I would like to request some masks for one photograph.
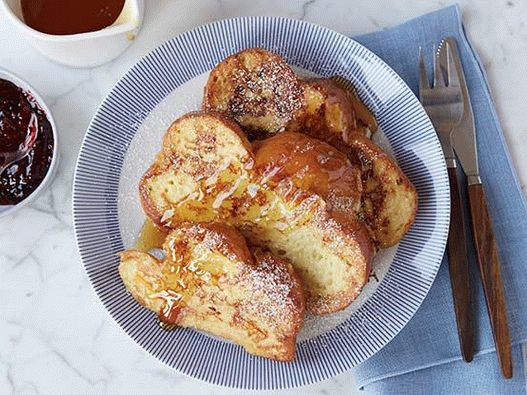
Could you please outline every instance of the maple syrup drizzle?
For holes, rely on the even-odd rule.
[[[164,242],[168,233],[156,227],[150,219],[146,219],[141,230],[139,237],[135,244],[135,249],[144,252],[148,252],[153,249],[162,248]]]

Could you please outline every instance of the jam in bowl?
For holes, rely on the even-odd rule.
[[[49,111],[33,89],[14,75],[0,68],[0,216],[6,215],[35,198],[37,193],[43,189],[50,182],[56,162],[57,148],[56,133],[54,123]]]

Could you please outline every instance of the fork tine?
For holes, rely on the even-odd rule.
[[[444,46],[445,50],[440,50],[440,65],[442,70],[445,70],[447,79],[447,83],[449,87],[456,88],[460,88],[460,83],[458,73],[454,63],[452,52],[452,43],[450,42],[450,38],[446,38],[441,42],[440,49]]]
[[[457,68],[455,67],[453,58],[451,45],[447,40],[447,64],[448,82],[449,86],[454,87],[459,87],[460,85],[459,77],[458,75]]]
[[[446,77],[446,83],[449,84],[449,73],[448,60],[448,56],[445,49],[449,46],[445,38],[440,42],[439,47],[437,52],[439,59],[439,64],[441,68],[444,72],[444,76]]]
[[[434,60],[433,64],[434,70],[434,87],[444,87],[446,86],[443,74],[441,70],[441,68],[439,56],[440,50],[439,52],[440,47],[439,46],[438,51],[436,51],[434,46]]]
[[[424,61],[423,52],[421,47],[419,47],[419,91],[421,96],[422,91],[426,89],[430,89],[430,86]]]

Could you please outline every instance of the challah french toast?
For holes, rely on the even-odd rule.
[[[254,244],[265,246],[275,254],[287,258],[292,264],[303,282],[308,310],[316,314],[328,314],[345,308],[357,297],[368,278],[373,250],[371,242],[361,223],[336,211],[330,210],[324,200],[317,194],[298,187],[287,177],[278,181],[272,178],[280,169],[270,161],[266,164],[263,154],[259,160],[259,166],[255,168],[255,157],[247,140],[238,126],[218,115],[203,113],[192,113],[175,120],[164,137],[162,151],[140,182],[141,201],[147,215],[159,226],[172,229],[187,221],[220,221],[235,226]]]
[[[327,142],[338,143],[350,132],[358,130],[358,123],[352,101],[352,94],[347,90],[342,88],[335,82],[329,79],[318,78],[303,81],[305,106],[299,116],[289,122],[286,128],[287,131],[300,132],[308,130],[310,136],[321,139]]]
[[[377,145],[361,133],[350,133],[347,143],[347,150],[350,161],[361,167],[363,188],[362,201],[361,207],[364,219],[379,247],[384,248],[397,244],[404,236],[415,219],[417,208],[417,194],[415,188],[406,176],[388,154]]]
[[[259,48],[251,48],[232,55],[221,62],[211,71],[205,89],[203,104],[203,110],[221,113],[235,120],[249,133],[250,138],[263,137],[282,131],[290,120],[294,118],[301,112],[304,102],[302,85],[288,64],[278,55]]]
[[[296,337],[303,324],[304,316],[304,299],[300,282],[290,264],[258,248],[249,249],[243,236],[231,226],[215,223],[182,224],[169,234],[163,246],[166,257],[161,261],[146,253],[132,250],[121,253],[120,274],[127,289],[140,304],[158,314],[160,320],[168,324],[199,329],[230,340],[242,346],[252,354],[287,362],[294,358]]]
[[[328,130],[325,134],[322,128],[312,133],[312,129],[303,129],[304,134],[315,137],[327,142],[341,152],[346,153],[351,162],[361,168],[362,190],[362,202],[361,209],[365,220],[377,245],[382,248],[390,247],[398,243],[404,236],[415,219],[417,208],[417,194],[414,187],[410,181],[390,156],[360,131],[347,131],[341,135],[347,139],[339,140],[338,134]]]
[[[367,137],[365,131],[374,131],[377,125],[370,115],[363,109],[354,95],[334,81],[327,79],[312,79],[304,82],[304,86],[306,105],[301,116],[290,122],[286,130],[295,130],[325,141],[348,155],[351,161],[359,166],[362,171],[363,188],[362,195],[362,214],[374,239],[379,247],[384,248],[394,245],[401,240],[413,222],[417,208],[417,195],[412,184],[392,159]],[[359,119],[356,113],[361,114]]]
[[[272,173],[270,180],[276,183],[291,180],[296,187],[315,193],[324,199],[329,209],[333,211],[338,211],[355,219],[360,215],[362,193],[361,166],[352,165],[346,155],[329,144],[301,133],[289,132],[284,132],[263,140],[257,140],[252,143],[255,154],[255,168],[262,173]]]

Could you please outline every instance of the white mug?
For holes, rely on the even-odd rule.
[[[34,47],[53,61],[72,67],[93,67],[103,64],[116,58],[130,45],[137,35],[143,21],[144,0],[126,0],[120,17],[111,26],[97,31],[91,32],[67,35],[54,35],[43,33],[33,29],[24,23],[22,15],[20,0],[0,0],[4,13],[21,31],[29,40]]]

